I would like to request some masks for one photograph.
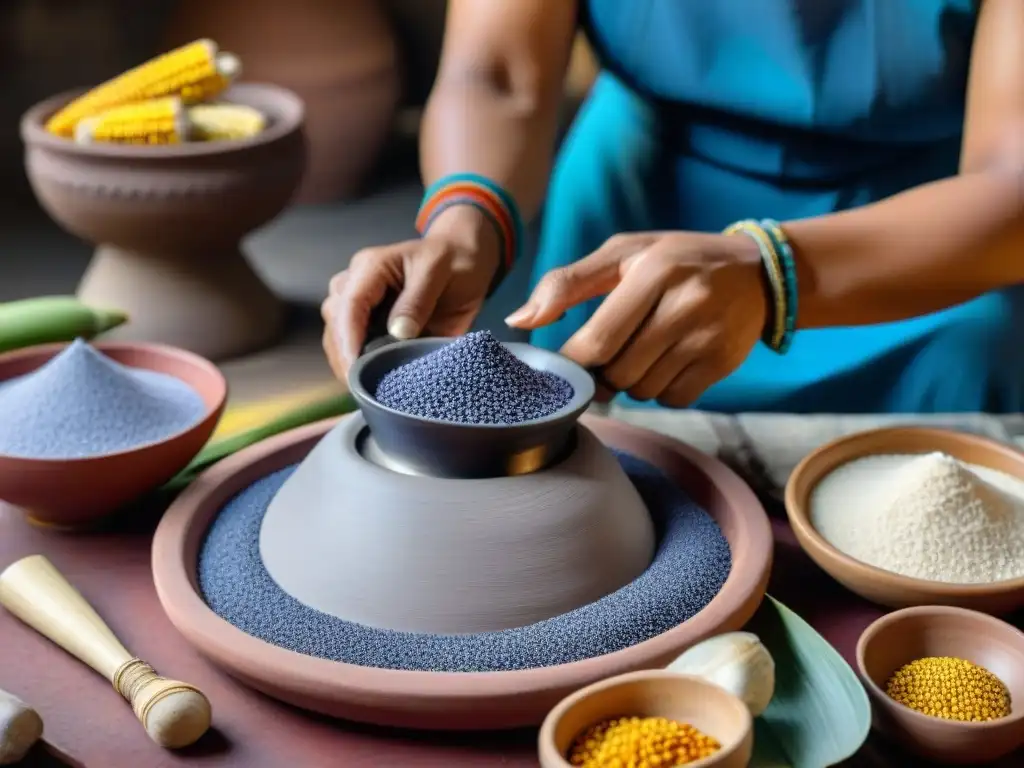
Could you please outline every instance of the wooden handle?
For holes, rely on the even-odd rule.
[[[14,765],[20,762],[42,735],[43,723],[37,712],[19,698],[0,689],[0,766]]]
[[[134,712],[151,737],[161,746],[176,748],[194,743],[210,726],[211,712],[208,700],[196,687],[159,676],[146,662],[132,656],[80,593],[69,583],[44,556],[34,555],[15,562],[0,574],[0,604],[24,622],[107,678],[118,692],[131,704]]]
[[[0,574],[0,604],[25,623],[91,667],[112,682],[118,669],[133,657],[83,597],[46,558],[40,555],[33,555],[13,563]]]

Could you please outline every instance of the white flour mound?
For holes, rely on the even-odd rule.
[[[963,584],[996,582],[1024,576],[1024,481],[987,468],[966,465],[944,454],[872,456],[845,464],[822,479],[811,496],[811,516],[813,525],[830,544],[851,557],[891,572],[932,581]]]

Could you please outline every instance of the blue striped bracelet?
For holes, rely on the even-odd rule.
[[[524,228],[518,207],[510,194],[499,185],[486,177],[472,173],[448,174],[437,180],[426,189],[417,214],[416,227],[421,236],[425,235],[436,218],[447,208],[458,205],[469,205],[480,211],[494,228],[499,238],[499,265],[487,294],[489,296],[494,292],[516,263],[521,252]]]
[[[426,189],[421,202],[421,210],[430,204],[433,199],[450,187],[465,184],[478,186],[491,193],[507,214],[512,230],[514,242],[514,252],[507,255],[511,263],[516,263],[520,254],[524,230],[524,225],[517,204],[510,194],[500,185],[483,175],[472,173],[457,173],[444,176],[438,179]]]

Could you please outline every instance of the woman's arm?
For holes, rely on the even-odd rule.
[[[489,0],[450,0],[448,7],[444,47],[438,76],[427,105],[421,137],[422,176],[426,185],[447,173],[475,172],[492,179],[510,192],[527,220],[535,214],[545,193],[552,160],[564,83],[576,27],[577,0],[516,0],[502,3]],[[459,207],[444,213],[431,228],[487,226],[473,209]]]
[[[878,203],[834,215],[785,223],[785,229],[796,252],[800,293],[799,326],[803,328],[854,325],[900,320],[952,306],[994,289],[1024,282],[1024,3],[1019,0],[983,0],[973,48],[960,176],[915,188]]]

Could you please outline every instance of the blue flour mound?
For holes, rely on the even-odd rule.
[[[391,371],[378,384],[374,397],[382,405],[413,416],[463,424],[516,424],[546,417],[566,406],[574,395],[573,387],[561,377],[549,372],[536,370],[518,358],[487,330],[467,334],[440,348]]]
[[[76,340],[39,369],[0,384],[0,455],[37,459],[79,459],[119,452],[166,439],[192,426],[204,417],[207,409],[199,394],[182,381],[169,375],[127,367],[98,352],[82,340]]]
[[[264,641],[305,655],[370,667],[441,672],[508,671],[570,663],[624,649],[665,632],[697,614],[718,594],[731,569],[731,555],[726,539],[715,522],[655,467],[630,456],[615,454],[644,500],[656,525],[659,541],[654,561],[640,577],[614,593],[568,613],[527,626],[494,632],[458,635],[419,634],[372,628],[335,618],[306,606],[281,590],[266,571],[259,554],[259,535],[263,516],[273,496],[296,468],[290,467],[268,475],[232,499],[214,521],[201,548],[198,569],[200,592],[213,611],[232,625]]]

